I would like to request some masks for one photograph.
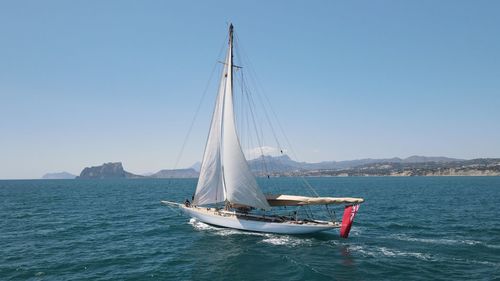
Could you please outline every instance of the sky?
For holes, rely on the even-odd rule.
[[[44,173],[64,171],[79,174],[83,167],[121,161],[127,171],[139,174],[177,167],[187,167],[201,159],[216,92],[217,74],[210,78],[226,40],[228,21],[234,24],[239,44],[246,55],[267,98],[293,147],[295,160],[311,162],[368,158],[406,157],[413,155],[442,156],[461,158],[500,157],[500,2],[496,1],[74,1],[49,1],[0,1],[0,179],[40,178]],[[201,106],[188,141],[176,165],[185,138],[201,99]],[[274,142],[261,143],[268,149],[276,146]]]

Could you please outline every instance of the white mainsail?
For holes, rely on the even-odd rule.
[[[201,205],[222,202],[226,201],[232,204],[243,205],[263,209],[270,209],[270,205],[267,202],[266,198],[258,186],[255,178],[250,169],[242,151],[236,130],[233,103],[233,95],[232,74],[233,70],[232,53],[233,38],[232,25],[230,27],[229,46],[225,61],[220,85],[209,134],[206,145],[194,200],[194,205]]]

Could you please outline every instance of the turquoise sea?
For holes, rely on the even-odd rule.
[[[363,197],[367,200],[360,208],[349,239],[340,239],[336,231],[304,236],[295,236],[252,233],[214,227],[189,219],[160,204],[160,200],[167,199],[181,201],[191,196],[197,181],[189,179],[101,180],[22,180],[0,181],[0,280],[489,280],[500,279],[500,177],[355,177],[351,178],[313,178],[308,180],[321,195]],[[274,178],[260,181],[264,189],[279,187],[282,192],[303,193],[300,181],[292,178]]]

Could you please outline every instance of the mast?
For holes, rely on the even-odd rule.
[[[233,31],[234,27],[233,27],[232,23],[230,23],[229,32],[229,39],[230,57],[230,64],[229,66],[230,78],[231,96],[233,92],[233,56],[234,58],[233,51]]]

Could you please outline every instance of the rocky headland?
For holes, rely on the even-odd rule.
[[[104,163],[103,165],[97,166],[88,167],[84,168],[80,174],[76,179],[106,179],[127,178],[142,178],[143,176],[138,175],[125,171],[121,162],[117,162],[113,163]]]

